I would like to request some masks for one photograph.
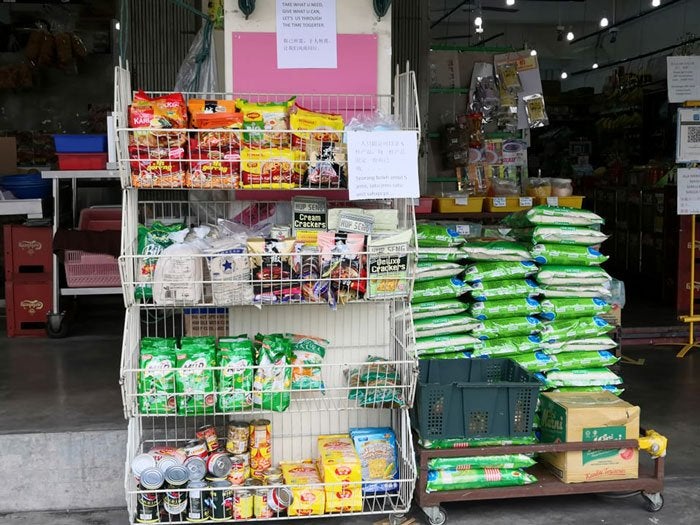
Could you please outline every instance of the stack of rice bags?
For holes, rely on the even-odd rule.
[[[510,225],[531,227],[531,237],[534,244],[531,250],[532,258],[540,265],[536,279],[542,295],[540,317],[543,321],[541,350],[527,355],[516,356],[514,360],[530,371],[535,372],[546,388],[561,391],[591,391],[608,390],[618,394],[622,391],[617,387],[623,380],[607,368],[619,360],[612,351],[617,345],[607,334],[615,328],[597,315],[610,311],[610,287],[611,277],[599,266],[608,259],[595,248],[608,238],[598,230],[604,219],[589,211],[559,207],[538,206],[526,212],[509,217],[507,221]]]
[[[426,492],[450,490],[465,490],[506,486],[527,485],[537,481],[535,477],[523,470],[535,464],[535,460],[530,456],[522,454],[506,455],[440,458],[433,458],[428,461]]]
[[[461,277],[464,268],[460,263],[464,256],[460,249],[465,240],[456,230],[445,226],[429,224],[419,224],[417,228],[418,258],[413,294],[411,303],[416,337],[416,351],[420,359],[425,359],[469,357],[471,351],[480,341],[469,333],[479,323],[467,313],[468,305],[459,299],[472,289]]]

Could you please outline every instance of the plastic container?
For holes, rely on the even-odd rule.
[[[66,134],[53,135],[56,153],[99,153],[107,151],[107,135],[103,134],[78,134],[76,135]]]
[[[434,199],[434,207],[436,212],[443,213],[477,213],[482,211],[484,201],[484,197],[462,197],[458,198],[438,198]]]
[[[426,214],[431,213],[433,205],[433,198],[422,197],[418,200],[418,204],[414,205],[414,210],[416,214]]]
[[[39,173],[32,173],[31,174],[11,175],[0,177],[0,187],[11,192],[17,199],[30,199],[45,198],[50,196],[52,188],[52,181],[48,179],[43,179]]]
[[[555,178],[550,179],[551,183],[551,196],[560,197],[568,197],[573,195],[573,187],[571,179]]]
[[[526,187],[526,194],[531,197],[542,198],[548,197],[552,195],[552,189],[551,182],[549,178],[541,178],[532,178],[528,179]]]
[[[57,153],[58,161],[59,170],[105,170],[108,159],[108,153]]]
[[[552,197],[541,198],[537,198],[533,199],[535,201],[535,205],[561,206],[563,207],[578,208],[578,209],[582,208],[584,197],[582,196],[556,197],[552,196]]]
[[[520,195],[521,191],[520,185],[515,180],[496,178],[491,178],[491,189],[493,196],[500,197],[516,197]]]
[[[64,261],[67,285],[72,288],[81,287],[116,287],[121,286],[120,274],[117,259],[111,255],[90,253],[74,250],[66,250]]]
[[[486,199],[485,206],[486,211],[491,212],[499,212],[510,213],[530,209],[534,204],[534,199],[530,197],[492,197]]]
[[[486,437],[514,437],[531,435],[540,384],[534,377],[509,359],[457,359],[453,360],[429,360],[421,361],[414,408],[414,425],[423,439],[431,439]]]
[[[122,214],[120,207],[93,207],[81,209],[78,226],[78,230],[95,231],[103,231],[110,230],[117,231],[121,229]]]

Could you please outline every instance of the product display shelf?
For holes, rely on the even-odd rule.
[[[527,497],[581,494],[605,494],[624,493],[632,495],[639,493],[643,497],[647,510],[654,513],[663,507],[664,468],[665,462],[664,456],[653,460],[653,467],[641,465],[638,479],[576,483],[564,483],[539,463],[527,470],[537,478],[537,482],[529,485],[506,487],[428,492],[426,491],[428,468],[428,461],[433,458],[444,458],[486,456],[508,454],[533,454],[590,450],[609,450],[631,448],[635,449],[639,447],[638,440],[614,440],[610,441],[557,443],[541,443],[530,445],[466,448],[431,450],[423,448],[416,442],[415,446],[418,457],[419,476],[416,491],[416,501],[427,516],[431,525],[443,525],[448,518],[440,504],[446,502],[492,500]]]
[[[155,220],[192,225],[216,224],[217,219],[238,217],[242,225],[253,226],[255,213],[266,212],[277,224],[290,223],[289,202],[295,195],[326,197],[329,210],[338,204],[353,207],[395,209],[399,230],[416,232],[412,199],[348,202],[347,190],[329,185],[280,190],[242,189],[213,198],[209,193],[197,191],[176,193],[172,189],[197,189],[185,184],[167,184],[148,194],[149,201],[139,199],[142,191],[159,185],[133,184],[131,168],[136,158],[130,156],[128,146],[127,109],[132,97],[128,71],[118,67],[115,73],[116,147],[123,189],[123,229],[120,268],[126,313],[120,380],[128,431],[125,486],[130,523],[136,523],[140,504],[156,505],[157,523],[187,523],[185,514],[164,513],[163,498],[168,489],[142,490],[130,470],[135,456],[156,446],[183,447],[203,425],[212,425],[221,437],[225,437],[228,422],[267,418],[271,425],[271,462],[317,460],[317,436],[331,434],[347,434],[350,428],[391,427],[396,437],[396,478],[380,480],[374,477],[372,482],[388,484],[385,493],[372,493],[367,482],[306,483],[287,486],[298,499],[310,505],[319,495],[334,499],[334,509],[316,504],[313,513],[309,507],[298,516],[290,516],[281,506],[263,519],[317,518],[326,519],[342,515],[389,514],[392,523],[410,509],[417,473],[408,412],[415,390],[418,364],[412,349],[414,338],[408,298],[412,288],[415,248],[409,246],[393,254],[406,258],[408,273],[399,280],[404,288],[402,296],[365,299],[362,293],[350,294],[333,309],[327,304],[305,304],[301,301],[286,301],[280,309],[233,299],[221,301],[216,294],[216,285],[271,287],[311,284],[300,277],[277,276],[266,281],[248,276],[223,282],[210,279],[204,256],[173,258],[176,262],[204,267],[202,278],[184,281],[153,275],[154,300],[136,300],[134,294],[144,282],[140,273],[144,263],[155,266],[169,257],[161,254],[146,260],[138,251],[138,224],[152,225]],[[324,388],[307,391],[275,390],[277,394],[289,394],[291,401],[287,410],[277,412],[255,407],[245,410],[226,410],[214,404],[210,413],[152,415],[141,413],[139,386],[139,350],[142,337],[180,337],[187,334],[186,310],[211,305],[228,312],[227,334],[298,333],[326,339],[330,342],[320,371]],[[345,118],[380,111],[387,115],[394,113],[404,128],[419,134],[413,74],[394,97],[368,96],[313,97],[301,102],[316,110],[341,112]],[[389,389],[397,401],[389,408],[362,408],[351,396],[346,374],[354,365],[362,366],[370,355],[383,357],[382,366],[395,370],[400,378]],[[240,485],[229,489],[211,487],[203,489],[183,488],[177,492],[212,503],[230,501],[234,510],[247,503],[252,493]],[[343,282],[347,290],[372,283],[362,268],[359,276],[328,275],[331,285]],[[163,285],[172,289],[193,287],[194,295],[183,295],[176,302],[156,290]],[[212,516],[216,521],[245,521],[234,515]],[[198,335],[218,334],[214,326],[206,326]],[[220,392],[206,391],[206,407]],[[261,255],[281,265],[280,256],[267,253]],[[256,100],[280,100],[283,96],[261,95]],[[356,254],[363,262],[369,252]],[[322,258],[333,254],[321,252],[315,256]],[[217,366],[205,370],[216,375]],[[253,259],[243,253],[241,260]],[[172,402],[177,407],[177,393]],[[384,282],[380,275],[375,281]]]

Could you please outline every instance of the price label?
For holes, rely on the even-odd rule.
[[[520,197],[519,200],[519,206],[522,207],[530,207],[533,205],[533,201],[532,197]]]
[[[458,205],[464,206],[468,205],[468,201],[469,201],[468,197],[461,197],[459,198],[455,198],[455,204]]]
[[[559,202],[558,197],[547,197],[547,205],[550,206],[558,206],[559,204]]]
[[[504,197],[494,197],[493,200],[493,207],[502,208],[502,207],[506,207],[506,198]]]
[[[469,235],[470,233],[470,226],[465,224],[458,224],[460,225],[456,225],[455,229],[459,235]]]

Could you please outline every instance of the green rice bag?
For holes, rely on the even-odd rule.
[[[440,261],[419,261],[416,266],[416,273],[415,277],[416,281],[422,281],[459,275],[464,270],[463,266],[454,262]]]
[[[459,352],[467,350],[471,350],[482,342],[469,334],[461,333],[459,334],[451,334],[416,338],[416,350],[419,355],[429,355]]]
[[[216,405],[216,385],[215,372],[213,368],[217,366],[215,344],[208,345],[207,340],[215,338],[189,338],[183,337],[181,341],[181,349],[177,354],[177,363],[176,380],[178,396],[177,401],[177,411],[179,415],[199,415],[213,413]]]
[[[552,390],[555,392],[609,392],[619,396],[625,391],[625,390],[613,385],[602,385],[600,386],[590,386],[568,387],[559,387]]]
[[[416,226],[417,236],[417,242],[419,247],[450,247],[462,245],[466,240],[461,236],[455,228],[432,224],[419,224]]]
[[[377,356],[369,355],[364,364],[347,372],[349,390],[348,399],[357,400],[359,406],[367,408],[399,408],[405,404],[401,394],[400,377],[394,365],[389,363],[387,359]]]
[[[607,368],[601,367],[599,368],[593,368],[562,371],[555,370],[544,374],[537,373],[536,376],[546,387],[551,388],[581,386],[591,386],[618,385],[622,383],[622,379]]]
[[[539,225],[590,226],[601,225],[605,223],[604,219],[593,212],[587,210],[575,208],[556,206],[548,206],[542,205],[531,208],[525,212],[525,217],[529,223]]]
[[[450,316],[440,316],[414,320],[414,326],[416,333],[416,337],[423,337],[440,335],[470,331],[480,323],[467,315],[452,315]]]
[[[511,446],[536,444],[538,440],[534,433],[528,436],[512,437],[497,436],[490,437],[456,438],[434,439],[424,439],[419,437],[419,445],[424,448],[429,450],[442,449],[469,448],[475,447],[502,446]]]
[[[508,357],[529,372],[543,372],[552,370],[558,367],[558,360],[557,356],[552,356],[540,351],[524,353]]]
[[[252,342],[246,337],[227,337],[219,339],[219,353],[218,358],[219,366],[223,368],[218,371],[219,392],[218,405],[221,412],[246,410],[252,408],[252,395],[254,375],[254,351]]]
[[[420,360],[436,360],[459,359],[472,359],[472,352],[467,351],[463,351],[459,352],[440,354],[429,354],[421,355],[417,358]]]
[[[541,332],[542,342],[555,342],[571,340],[587,337],[591,337],[602,336],[615,328],[599,316],[572,319],[570,320],[555,321],[551,323],[545,324]]]
[[[437,458],[432,458],[428,460],[428,470],[468,470],[489,468],[506,469],[514,469],[527,468],[537,463],[533,458],[525,454],[509,454],[507,455],[481,456],[463,457]]]
[[[476,337],[482,340],[516,336],[533,335],[537,335],[542,327],[542,322],[537,318],[533,316],[528,316],[524,317],[512,317],[499,319],[487,320],[481,322],[472,329],[472,334]]]
[[[176,414],[176,348],[174,339],[144,338],[141,342],[141,348],[139,366],[141,370],[138,375],[138,392],[139,409],[142,414]]]
[[[474,241],[470,240],[461,246],[461,250],[465,257],[472,260],[483,261],[515,261],[517,262],[531,259],[529,251],[526,246],[520,243],[509,241],[491,241],[487,240],[479,241]]]
[[[291,340],[293,347],[293,354],[291,362],[292,368],[292,390],[323,390],[324,384],[321,365],[325,356],[329,341],[315,337],[297,334],[286,334],[286,337]]]
[[[287,409],[290,403],[291,368],[287,365],[291,364],[293,347],[291,340],[277,334],[263,336],[254,378],[253,391],[253,403],[255,407],[273,411],[281,412]]]
[[[539,291],[537,283],[529,279],[516,279],[513,280],[477,282],[473,283],[470,293],[472,299],[479,302],[484,301],[499,300],[538,295]]]
[[[607,261],[609,257],[602,254],[597,250],[591,247],[574,245],[552,244],[537,244],[532,247],[530,252],[533,259],[539,264],[575,265],[584,266],[597,266]]]
[[[614,340],[607,336],[600,336],[596,337],[590,337],[568,341],[560,341],[552,343],[543,342],[542,348],[549,354],[555,354],[567,352],[579,352],[609,350],[616,348],[618,345]]]
[[[471,315],[478,320],[492,319],[536,314],[540,312],[540,304],[536,299],[529,297],[520,297],[510,299],[476,302],[471,305],[470,310]]]
[[[453,490],[464,490],[495,487],[514,486],[531,484],[537,481],[535,477],[527,473],[520,470],[494,469],[474,469],[476,470],[432,471],[428,471],[426,489],[427,493],[438,491]]]
[[[619,358],[607,350],[587,352],[568,352],[556,354],[557,364],[556,368],[559,370],[571,370],[585,368],[607,367],[612,365],[619,361]]]
[[[422,302],[411,306],[412,315],[414,320],[435,316],[452,315],[464,312],[468,310],[468,305],[457,299],[445,299],[447,300]]]
[[[524,278],[537,273],[538,269],[536,265],[529,261],[505,261],[501,262],[482,262],[471,264],[465,268],[464,280],[468,282],[479,281],[489,281],[520,278]]]
[[[450,277],[448,278],[435,279],[415,283],[411,303],[415,304],[423,302],[434,301],[459,297],[472,289],[469,285],[456,277]]]
[[[546,298],[541,301],[541,314],[542,318],[549,321],[596,315],[606,313],[611,309],[611,305],[606,301],[597,297],[591,298],[583,297],[577,298]]]
[[[569,226],[537,226],[533,232],[533,241],[536,243],[543,243],[564,244],[586,246],[592,246],[600,244],[610,237],[599,231],[590,228]]]
[[[568,286],[559,285],[555,286],[545,285],[540,285],[539,287],[541,294],[548,298],[557,297],[571,298],[572,297],[597,297],[606,299],[610,299],[612,295],[610,290],[607,285],[590,285]]]
[[[538,283],[546,285],[563,285],[567,286],[582,285],[600,285],[611,282],[612,278],[606,271],[599,267],[595,266],[591,267],[587,266],[572,266],[548,265],[541,268],[537,275],[537,279]]]
[[[456,262],[464,259],[465,257],[461,250],[456,247],[418,247],[418,262],[431,261],[441,261]]]
[[[487,357],[508,356],[522,353],[533,352],[541,347],[541,340],[538,336],[530,335],[531,336],[503,338],[481,341],[474,349],[472,357]]]

